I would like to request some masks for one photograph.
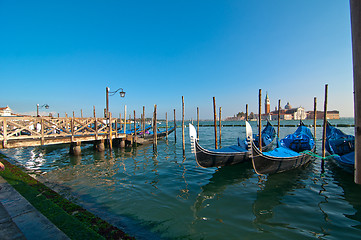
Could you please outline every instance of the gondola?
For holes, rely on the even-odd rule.
[[[134,128],[133,126],[130,130],[126,130],[126,134],[134,134]],[[138,135],[140,131],[142,131],[141,125],[138,125],[137,124],[136,129]],[[151,127],[152,129],[152,125],[147,125],[146,127],[145,125],[145,129],[146,131],[150,129]],[[120,130],[119,133],[124,133],[124,130]]]
[[[252,140],[252,146],[253,156],[252,161],[253,167],[256,173],[261,175],[264,174],[270,174],[282,172],[296,168],[306,164],[310,161],[311,157],[310,152],[315,152],[315,143],[310,129],[305,126],[302,121],[296,131],[292,134],[287,135],[287,136],[279,141],[278,147],[268,152],[261,152]]]
[[[355,137],[351,135],[348,135],[344,133],[339,129],[333,126],[327,121],[326,130],[326,142],[325,146],[328,153],[330,153],[338,166],[342,168],[348,172],[354,172],[355,154]]]
[[[189,128],[191,141],[192,151],[195,155],[196,160],[199,166],[206,168],[211,167],[218,167],[237,164],[249,160],[252,154],[251,148],[252,130],[250,125],[246,120],[246,139],[242,142],[238,137],[238,144],[223,148],[219,149],[206,149],[201,146],[198,141],[197,133],[193,125],[189,123]],[[262,140],[265,139],[265,144],[267,142],[269,144],[263,147],[265,150],[270,148],[270,145],[272,145],[272,141],[266,141],[266,139],[271,139],[275,137],[274,131],[270,130],[271,127],[274,130],[271,124],[268,124],[262,132],[263,135]],[[271,136],[267,137],[269,133]]]
[[[159,129],[157,132],[157,137],[158,139],[161,138],[165,137],[167,134],[167,130],[165,129],[161,131]],[[145,139],[153,138],[154,136],[154,135],[153,131],[146,131],[146,134],[145,135],[139,134],[139,136],[143,137],[143,135]],[[168,135],[174,131],[176,129],[173,127],[169,128],[168,129]]]
[[[141,131],[141,133],[138,133],[136,142],[140,144],[143,144],[152,143],[154,138],[154,134],[153,131],[146,131],[144,135]],[[157,132],[157,139],[161,139],[167,136],[167,131],[166,129],[161,131],[159,129]],[[168,135],[172,133],[175,129],[175,127],[170,127],[172,128],[168,128]]]

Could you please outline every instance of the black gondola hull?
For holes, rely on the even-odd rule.
[[[140,144],[146,144],[153,143],[154,135],[155,134],[147,134],[143,135],[139,135],[137,136],[137,140],[136,142]],[[162,132],[157,134],[157,139],[161,139],[167,136],[167,132],[165,131]],[[175,129],[174,127],[168,130],[168,135],[172,133]]]
[[[240,152],[218,152],[210,150],[205,149],[200,146],[197,140],[195,142],[196,150],[196,154],[195,154],[198,165],[205,168],[212,167],[218,167],[237,164],[247,161],[249,161],[251,156],[251,152],[250,151]]]
[[[252,161],[254,169],[256,173],[261,175],[266,174],[271,174],[278,173],[290,170],[297,168],[306,164],[311,160],[312,156],[306,153],[302,153],[298,156],[290,157],[276,157],[265,155],[256,147],[254,143],[252,143],[253,158]],[[315,152],[315,145],[311,150],[311,152]]]

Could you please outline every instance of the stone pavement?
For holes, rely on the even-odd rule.
[[[49,220],[39,212],[7,182],[0,176],[0,240],[26,239],[30,240],[53,239],[65,240],[70,239]]]

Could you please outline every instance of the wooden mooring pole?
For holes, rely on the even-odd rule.
[[[278,123],[277,138],[277,145],[278,143],[278,142],[280,134],[280,111],[281,105],[281,101],[279,98],[278,103]]]
[[[217,117],[216,108],[216,104],[215,97],[213,97],[213,104],[214,120],[214,125],[215,141],[215,149],[218,149],[217,136]]]
[[[7,122],[5,118],[3,121],[3,127],[2,125],[3,129],[3,148],[6,148],[7,142]]]
[[[326,153],[325,145],[326,143],[326,134],[327,116],[327,100],[328,84],[326,84],[325,87],[325,91],[324,108],[323,123],[323,127],[322,144],[322,153],[321,168],[321,172],[323,175],[324,171],[324,160]]]
[[[222,137],[221,126],[222,126],[221,123],[221,117],[222,109],[220,106],[219,111],[219,148],[221,148],[221,135]]]
[[[143,136],[145,136],[145,106],[143,106],[143,113],[142,117],[143,129]]]
[[[120,134],[123,127],[122,124],[122,116],[120,112],[119,114],[119,132]],[[120,141],[119,147],[122,148],[126,147],[125,146],[125,138],[120,139],[122,140],[117,140]]]
[[[199,139],[199,107],[197,107],[197,136]]]
[[[138,135],[137,134],[136,121],[136,113],[134,109],[134,136]]]
[[[168,121],[167,112],[165,113],[166,123],[166,140],[168,140]]]
[[[153,122],[153,150],[156,151],[157,149],[157,105],[154,105]]]
[[[325,87],[325,91],[324,108],[323,125],[323,129],[322,146],[322,156],[324,159],[325,155],[326,149],[325,150],[326,134],[327,116],[327,108],[328,90],[328,84],[326,84]],[[325,161],[322,161],[322,168],[323,166],[323,162]]]
[[[263,90],[259,89],[259,149],[262,153],[262,112],[261,114],[262,108],[262,91]]]
[[[356,184],[361,184],[361,0],[350,0],[351,23],[352,37],[353,64],[353,78],[354,88],[354,108],[355,130],[355,165],[354,180]]]
[[[246,104],[246,121],[248,121],[248,104]]]
[[[174,108],[174,139],[176,143],[176,127],[177,129],[176,120],[176,111]]]
[[[123,131],[125,135],[126,133],[126,109],[127,111],[126,106],[125,104],[124,109],[124,130]]]
[[[95,138],[95,140],[98,140],[98,125],[96,115],[95,106],[93,106],[93,110],[94,124]]]
[[[316,141],[316,128],[318,127],[316,127],[317,111],[317,99],[318,98],[314,97],[314,120],[313,118],[314,126],[314,138]]]
[[[182,96],[182,141],[183,155],[185,154],[185,144],[184,129],[184,110],[185,112],[184,107],[184,96]]]
[[[118,126],[117,128],[118,124],[118,120],[115,116],[114,121],[114,129],[113,129],[115,133],[115,139],[118,139]]]
[[[133,143],[135,147],[136,145],[136,141],[137,133],[136,118],[136,113],[134,109],[134,128]]]

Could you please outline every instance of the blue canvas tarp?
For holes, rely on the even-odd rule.
[[[303,125],[302,125],[297,128],[297,130],[292,134],[288,135],[284,138],[279,141],[279,147],[276,148],[271,151],[262,153],[268,156],[284,158],[288,157],[292,157],[301,155],[300,152],[301,152],[313,149],[315,143],[314,142],[313,136],[310,130],[310,129]]]

